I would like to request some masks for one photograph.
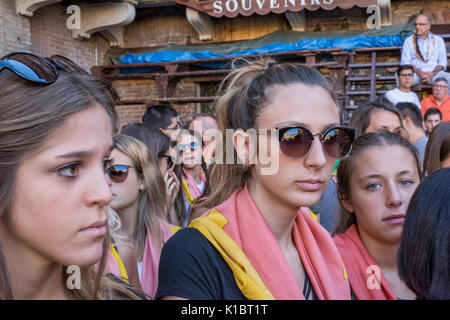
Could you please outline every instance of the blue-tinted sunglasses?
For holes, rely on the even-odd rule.
[[[189,144],[178,144],[177,146],[180,152],[186,151],[188,148],[192,151],[193,151],[199,147],[199,144],[196,142],[194,141]]]
[[[40,84],[47,85],[54,83],[58,77],[58,69],[82,74],[90,74],[69,59],[62,56],[56,55],[49,58],[44,58],[30,53],[20,52],[8,54],[0,60],[0,71],[6,68],[20,77],[29,81]]]

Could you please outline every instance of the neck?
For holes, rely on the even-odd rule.
[[[299,209],[285,204],[280,203],[279,198],[270,193],[262,185],[256,184],[251,188],[249,184],[249,192],[261,214],[278,242],[281,248],[287,248],[288,246],[293,244],[292,232],[293,224],[298,213]]]
[[[62,300],[67,298],[67,292],[63,278],[63,266],[47,259],[9,234],[0,222],[0,240],[2,244],[5,256],[14,299],[27,300]]]
[[[434,98],[434,99],[439,106],[441,105],[447,96],[446,94],[445,96],[444,96],[441,98],[437,98],[433,96]]]
[[[427,38],[429,33],[427,32],[423,34],[420,36],[424,41],[426,38]]]
[[[190,173],[190,174],[198,185],[199,184],[202,182],[201,175],[201,165],[198,165],[192,168],[185,168],[186,171]]]
[[[401,86],[400,85],[398,89],[403,92],[408,93],[410,92],[410,88],[405,88]]]
[[[425,132],[420,128],[414,127],[409,130],[409,138],[412,144],[423,138],[426,137]]]
[[[379,241],[375,239],[365,232],[365,231],[358,227],[358,231],[362,242],[369,253],[379,267],[384,270],[397,270],[397,253],[401,242],[395,243],[387,243]]]
[[[132,205],[126,208],[122,209],[117,212],[121,220],[122,225],[119,231],[118,232],[119,235],[128,237],[131,241],[136,225],[138,213],[138,200],[136,200]]]

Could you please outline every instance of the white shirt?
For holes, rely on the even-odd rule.
[[[421,105],[417,95],[414,91],[410,91],[407,93],[403,92],[397,88],[396,89],[390,90],[386,92],[385,97],[394,105],[395,105],[400,102],[409,102],[413,103],[417,106],[419,110],[421,109]]]
[[[445,71],[447,67],[447,60],[445,43],[442,37],[435,35],[428,31],[428,37],[424,40],[419,35],[418,40],[418,46],[421,53],[424,58],[427,59],[428,49],[430,45],[433,37],[434,39],[434,45],[428,62],[421,61],[416,53],[414,46],[413,35],[412,35],[406,39],[403,45],[401,57],[401,65],[412,65],[417,68],[425,72],[432,72],[438,65],[443,67]]]

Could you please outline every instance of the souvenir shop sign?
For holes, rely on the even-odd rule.
[[[271,13],[279,14],[289,11],[297,12],[305,9],[314,11],[320,8],[327,10],[332,10],[338,7],[342,9],[349,9],[355,6],[363,8],[378,4],[378,0],[175,0],[179,4],[184,5],[217,18],[225,16],[231,18],[235,17],[239,14],[245,16],[249,16],[253,14],[264,15]]]

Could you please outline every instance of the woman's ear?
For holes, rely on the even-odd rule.
[[[241,129],[237,129],[233,135],[233,145],[238,157],[238,163],[243,164],[247,164],[248,162],[249,148],[247,136],[245,132]]]
[[[343,196],[339,195],[338,198],[341,206],[347,211],[351,213],[354,213],[354,208],[351,201],[347,196]]]
[[[145,190],[144,178],[142,174],[140,174],[139,177],[139,190]]]
[[[256,131],[252,132],[254,131],[249,130],[245,132],[241,129],[237,129],[233,135],[233,145],[238,157],[238,163],[247,165],[254,164],[256,160],[256,156],[255,152],[256,148]]]

